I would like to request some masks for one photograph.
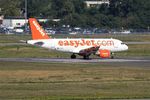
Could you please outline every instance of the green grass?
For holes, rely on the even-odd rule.
[[[65,53],[61,52],[53,51],[50,50],[37,47],[28,45],[26,46],[17,46],[13,45],[15,46],[0,46],[0,58],[14,57],[21,58],[31,57],[32,58],[40,58],[38,57],[43,58],[70,58],[71,53]],[[132,45],[127,45],[129,46],[129,50],[128,51],[115,53],[115,57],[135,57],[133,56],[138,57],[146,57],[144,56],[149,57],[150,55],[150,45],[146,44],[144,45],[140,45],[130,44]],[[91,56],[91,58],[97,58],[97,56],[93,55],[95,56]],[[79,56],[78,57],[79,59]]]
[[[14,62],[0,62],[0,99],[12,99],[41,100],[97,100],[102,99],[125,98],[150,98],[150,67],[149,69],[150,62],[140,63],[141,62],[131,63],[86,63],[78,63],[80,64],[75,63],[71,64],[71,63],[67,64],[61,63],[36,63]],[[0,58],[5,58],[9,57],[22,58],[30,57],[35,58],[69,58],[70,54],[54,51],[50,51],[46,49],[36,47],[28,45],[24,46],[18,46],[12,45],[14,46],[0,46]],[[116,57],[150,57],[150,45],[140,45],[129,45],[129,50],[125,52],[116,53]],[[82,37],[93,38],[103,38],[107,37],[111,38],[111,37],[123,40],[124,41],[150,41],[150,35],[106,35],[96,35],[82,36]],[[31,35],[0,35],[0,43],[17,43],[21,40],[26,40],[31,39]],[[58,35],[56,36],[52,36],[58,38],[63,37],[71,37],[66,35]],[[70,36],[73,37],[81,37],[80,34],[76,36]]]
[[[14,45],[12,46],[0,46],[0,57],[30,57],[34,58],[39,57],[47,58],[51,57],[56,58],[63,58],[61,57],[70,58],[71,54],[54,51],[52,51],[45,49],[36,47],[28,45],[24,46],[20,46]],[[149,34],[141,35],[133,34],[135,35],[114,35],[102,34],[100,35],[75,35],[77,36],[71,35],[55,35],[52,37],[60,38],[64,38],[68,37],[75,38],[82,38],[80,37],[87,38],[111,38],[111,37],[119,39],[125,42],[138,41],[150,41],[150,36]],[[125,52],[117,53],[116,52],[116,57],[122,57],[143,56],[141,57],[145,56],[149,57],[150,55],[150,45],[148,44],[141,45],[135,44],[131,44],[127,46],[129,46],[129,50]],[[31,39],[31,36],[29,35],[0,35],[0,43],[19,43],[19,40],[26,40]],[[95,58],[95,56],[92,56],[92,58]]]
[[[0,35],[0,43],[19,43],[21,39],[22,40],[27,40],[31,39],[31,35]]]
[[[18,57],[24,58],[29,57],[36,58],[41,57],[46,58],[51,58],[49,57],[54,58],[70,57],[71,56],[67,53],[59,52],[55,51],[51,51],[47,49],[37,47],[28,45],[29,46],[0,46],[0,56],[1,58],[10,57],[16,57],[20,58]]]
[[[149,64],[143,65],[145,64],[136,63],[129,67],[130,64],[126,63],[114,64],[116,63],[108,63],[78,64],[68,64],[44,63],[34,63],[14,62],[0,62],[0,99],[24,99],[43,100],[47,99],[52,100],[95,100],[102,99],[125,98],[150,98],[150,71]]]
[[[71,38],[114,38],[119,39],[125,42],[134,41],[136,41],[141,42],[139,41],[145,42],[149,42],[150,40],[150,34],[135,34],[123,35],[103,34],[98,34],[100,35],[94,34],[96,35],[52,35],[52,37],[57,38],[68,38],[66,37]],[[27,40],[31,39],[31,35],[0,35],[0,43],[10,43],[14,42],[12,43],[20,42],[20,40]]]

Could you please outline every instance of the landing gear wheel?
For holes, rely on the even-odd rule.
[[[114,56],[111,56],[111,59],[114,59]]]
[[[111,59],[114,59],[114,53],[111,53]]]
[[[89,56],[83,56],[83,59],[89,59]]]
[[[76,59],[76,55],[74,54],[72,54],[71,57],[71,59]]]

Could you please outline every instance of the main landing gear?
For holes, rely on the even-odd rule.
[[[76,55],[74,54],[72,54],[71,57],[71,59],[76,59]]]
[[[84,54],[83,59],[87,60],[90,59],[89,56],[90,55],[85,55]],[[76,59],[76,55],[74,54],[72,54],[71,57],[71,59]],[[114,59],[114,53],[111,53],[111,54],[110,58],[113,59]]]
[[[114,53],[111,53],[111,57],[109,58],[114,59]]]
[[[84,57],[83,55],[83,59],[87,59],[85,60],[89,59],[89,56],[85,55]]]
[[[87,59],[85,60],[89,59],[89,56],[88,55],[84,55],[83,58],[83,59]],[[76,55],[74,54],[72,54],[71,57],[71,59],[76,59]]]

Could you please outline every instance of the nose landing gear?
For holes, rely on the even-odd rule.
[[[109,58],[114,59],[114,53],[111,53],[111,57]]]
[[[71,57],[71,59],[76,59],[76,55],[74,54],[72,54]]]
[[[83,59],[89,59],[89,56],[85,56],[87,55],[83,56]]]

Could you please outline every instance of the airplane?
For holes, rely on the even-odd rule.
[[[29,23],[32,35],[32,40],[27,40],[26,43],[28,44],[37,46],[45,48],[59,51],[69,53],[71,53],[71,59],[76,59],[76,55],[84,56],[83,57],[83,59],[89,59],[89,56],[93,54],[99,56],[101,58],[114,58],[113,53],[121,51],[125,51],[128,50],[128,46],[124,43],[121,41],[117,39],[112,39],[102,38],[98,39],[88,38],[90,39],[84,38],[64,38],[56,39],[48,36],[44,30],[39,24],[37,20],[34,18],[29,18]]]

